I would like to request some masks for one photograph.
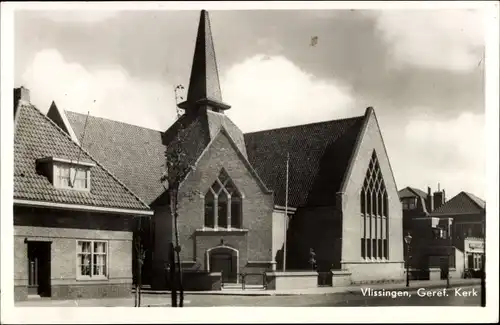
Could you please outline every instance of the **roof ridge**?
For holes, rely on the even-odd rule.
[[[144,129],[159,132],[165,132],[158,129],[154,129],[137,125],[129,123],[116,120],[108,118],[91,115],[89,113],[89,117],[96,118],[94,119],[99,119],[113,122],[126,125]],[[63,110],[67,113],[75,114],[77,115],[84,116],[86,115],[78,112],[67,110]]]
[[[318,125],[322,124],[326,124],[334,122],[338,122],[345,121],[353,119],[357,119],[364,118],[364,114],[359,116],[355,116],[347,118],[345,118],[330,120],[315,122],[308,123],[304,124],[300,124],[275,128],[258,131],[244,133],[244,135],[247,135],[259,133],[273,131],[278,130],[282,130],[301,127],[308,126]]]
[[[422,190],[418,188],[414,187],[408,186],[409,189],[414,192],[414,194],[418,195],[416,196],[420,196],[423,195],[417,192],[421,192],[426,196],[427,196],[429,195]]]
[[[91,160],[92,160],[109,175],[123,187],[127,191],[133,196],[148,209],[150,209],[149,205],[145,203],[142,199],[133,192],[122,182],[112,173],[106,168],[96,159],[84,148],[79,144],[75,143],[72,138],[53,121],[39,110],[35,105],[29,104],[30,108],[31,107],[46,120],[54,126],[55,126],[57,130],[61,133],[75,145],[81,149],[85,154],[89,156]]]

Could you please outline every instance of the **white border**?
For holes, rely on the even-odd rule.
[[[244,2],[231,3],[222,1],[218,2],[78,2],[1,2],[1,9],[1,122],[1,236],[3,244],[1,248],[1,323],[40,323],[42,319],[49,323],[99,323],[105,321],[120,323],[141,323],[158,322],[201,323],[212,322],[231,323],[241,319],[241,315],[245,315],[245,321],[258,323],[281,322],[299,323],[308,322],[377,322],[400,323],[410,316],[413,322],[498,322],[498,250],[498,201],[498,145],[498,123],[499,117],[498,88],[499,59],[498,44],[499,37],[498,24],[498,5],[497,1],[395,2]],[[4,245],[13,241],[12,210],[13,184],[13,166],[11,162],[13,154],[12,91],[14,87],[13,18],[14,9],[36,9],[65,10],[85,9],[112,10],[190,10],[279,9],[417,9],[454,8],[482,8],[487,16],[487,44],[485,56],[486,111],[487,177],[486,201],[488,202],[487,227],[486,231],[488,252],[487,269],[487,308],[419,307],[336,308],[331,310],[323,308],[266,308],[250,313],[248,309],[236,308],[224,308],[224,312],[218,312],[218,307],[208,314],[205,309],[190,308],[186,309],[173,308],[166,311],[161,308],[146,309],[115,308],[111,309],[93,308],[89,310],[82,308],[13,308],[13,256],[12,245]]]

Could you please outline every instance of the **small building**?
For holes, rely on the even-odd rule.
[[[443,205],[431,213],[431,217],[444,218],[449,218],[453,220],[452,236],[453,246],[465,253],[463,264],[463,268],[476,275],[480,273],[483,267],[485,252],[485,230],[486,202],[473,194],[462,191]]]
[[[412,187],[407,187],[399,191],[399,196],[403,206],[403,221],[404,235],[410,234],[412,239],[409,247],[405,247],[405,260],[410,265],[412,277],[419,279],[434,279],[438,278],[445,279],[449,273],[451,278],[464,277],[469,269],[472,276],[479,274],[484,256],[484,232],[485,202],[470,193],[462,192],[450,200],[446,201],[445,191],[440,189],[432,195],[429,187],[427,193]]]
[[[77,143],[62,129],[30,103],[28,90],[21,87],[14,91],[14,255],[14,291],[16,300],[24,300],[30,297],[75,298],[90,298],[128,296],[131,291],[132,280],[133,232],[140,220],[153,214],[147,205]]]

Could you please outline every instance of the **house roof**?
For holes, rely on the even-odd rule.
[[[441,215],[465,214],[469,214],[481,213],[485,211],[485,201],[472,194],[462,191],[454,197],[448,201],[440,207],[431,213],[431,216]]]
[[[285,206],[285,182],[286,152],[290,152],[289,206],[295,207],[306,204],[331,205],[331,194],[339,190],[358,135],[364,120],[364,116],[250,133],[242,135],[232,121],[222,114],[206,110],[206,117],[202,114],[195,115],[185,114],[172,125],[165,133],[103,118],[89,116],[82,146],[91,152],[102,164],[108,168],[133,191],[149,204],[155,201],[164,191],[161,181],[166,169],[165,152],[180,147],[186,153],[184,165],[193,165],[214,136],[223,128],[242,154],[249,162],[265,185],[275,193],[275,204]],[[67,117],[77,136],[80,140],[84,128],[86,116],[82,114],[66,111]],[[204,123],[209,123],[209,128],[205,127]]]
[[[421,190],[416,188],[410,187],[406,187],[398,192],[400,198],[415,197],[415,196],[420,197],[426,199],[428,195],[428,194]]]
[[[289,154],[289,187],[288,206],[297,207],[308,205],[332,205],[333,195],[339,191],[357,140],[366,116],[350,118],[269,130],[245,134],[245,139],[249,161],[267,186],[275,192],[275,204],[284,206],[286,193],[286,168],[287,154]]]
[[[85,123],[87,116],[82,114],[66,111],[67,117],[78,139],[82,139],[83,131],[85,126],[85,135],[81,144],[88,151],[104,166],[113,172],[113,174],[142,199],[149,204],[165,191],[161,179],[166,169],[165,151],[166,147],[163,143],[164,133],[159,131],[111,120],[88,115],[86,128]]]
[[[14,142],[14,199],[44,202],[90,206],[94,207],[142,210],[149,210],[148,206],[137,196],[96,160],[71,139],[69,135],[32,105],[23,103],[18,105],[16,112],[16,120]],[[61,189],[55,188],[48,178],[38,172],[37,159],[51,157],[90,163],[94,165],[91,170],[91,188],[90,192]]]
[[[84,127],[85,129],[85,136],[81,145],[90,152],[105,166],[109,169],[135,193],[149,204],[155,201],[165,190],[162,184],[162,178],[167,170],[167,163],[166,155],[170,156],[173,151],[181,150],[183,159],[182,169],[193,165],[210,142],[223,128],[246,159],[246,150],[243,135],[234,123],[225,115],[207,110],[191,114],[184,114],[165,132],[149,129],[99,117],[88,116],[66,110],[67,117],[78,139],[82,139]],[[168,179],[172,180],[172,172]],[[181,172],[177,176],[182,177]],[[85,127],[86,118],[88,123]]]

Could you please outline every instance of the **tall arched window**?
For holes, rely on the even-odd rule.
[[[377,157],[374,150],[365,176],[360,195],[361,221],[361,257],[364,259],[388,259],[388,196]]]
[[[209,189],[205,195],[205,218],[204,225],[208,228],[241,228],[242,222],[242,200],[241,195],[234,184],[231,180],[226,172],[222,170],[218,177]]]

